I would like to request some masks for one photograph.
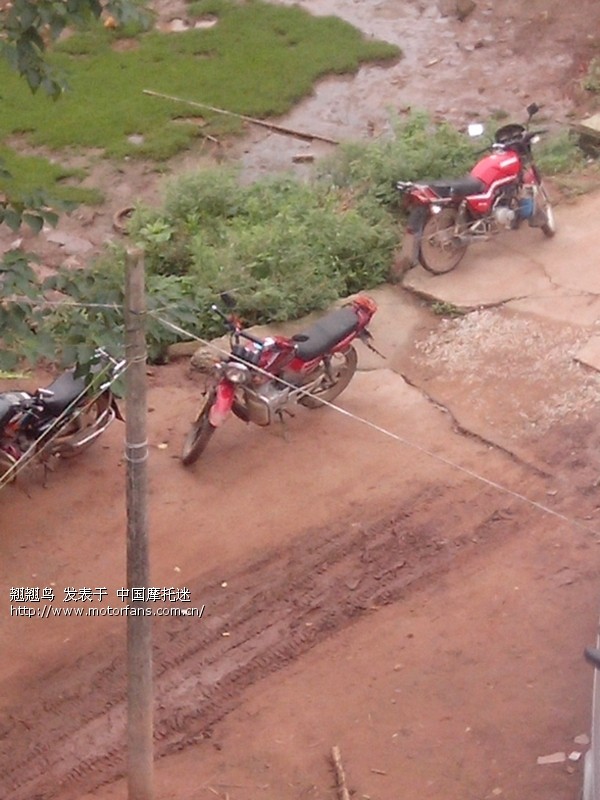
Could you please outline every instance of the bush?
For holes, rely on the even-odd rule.
[[[543,174],[548,175],[555,175],[572,171],[584,167],[585,157],[578,144],[577,138],[572,132],[564,132],[545,141],[539,147],[537,161]]]
[[[349,207],[339,191],[320,183],[304,184],[286,175],[269,178],[246,187],[240,186],[231,171],[207,170],[169,184],[162,213],[151,215],[139,208],[130,228],[139,244],[146,249],[148,272],[165,275],[189,275],[215,297],[222,291],[232,291],[239,297],[240,311],[250,324],[285,320],[325,307],[340,296],[380,283],[385,279],[397,237],[393,219],[379,204],[362,199],[356,207]]]
[[[336,187],[352,187],[391,208],[397,207],[398,198],[395,184],[399,180],[434,179],[468,172],[473,163],[473,145],[466,137],[447,124],[434,125],[426,113],[414,113],[405,122],[395,121],[390,136],[375,141],[343,144],[331,158],[323,162],[319,169],[320,180],[328,180]]]

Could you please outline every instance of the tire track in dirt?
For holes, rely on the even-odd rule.
[[[419,582],[447,569],[473,547],[492,543],[497,534],[513,530],[516,513],[510,507],[499,509],[498,494],[469,481],[460,486],[461,504],[453,504],[454,487],[432,485],[410,498],[393,515],[370,523],[352,522],[323,530],[311,530],[284,549],[275,550],[228,576],[226,588],[221,575],[189,585],[193,596],[206,605],[207,616],[190,628],[190,618],[154,618],[155,660],[155,752],[158,757],[210,736],[215,725],[239,704],[244,689],[286,665],[369,610],[397,601]],[[71,800],[121,776],[125,772],[126,686],[124,640],[111,637],[102,653],[92,654],[47,679],[28,706],[10,710],[0,728],[0,796],[17,800]],[[531,513],[520,507],[519,515]]]

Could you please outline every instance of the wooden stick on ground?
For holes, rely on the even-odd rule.
[[[211,111],[221,114],[234,117],[256,125],[264,127],[270,130],[297,138],[309,141],[318,140],[337,145],[338,141],[324,136],[299,131],[273,123],[223,109],[206,104],[168,95],[146,89],[142,92],[147,95],[181,103]]]
[[[332,747],[332,760],[335,768],[338,790],[340,800],[350,800],[350,795],[347,788],[345,773],[341,760],[340,748],[337,745]]]

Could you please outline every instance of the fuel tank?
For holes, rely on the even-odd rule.
[[[511,151],[498,153],[493,153],[481,159],[473,168],[470,174],[484,183],[488,191],[480,196],[470,197],[469,204],[473,210],[479,213],[487,213],[493,201],[496,189],[517,180],[521,167],[521,161],[518,155]]]

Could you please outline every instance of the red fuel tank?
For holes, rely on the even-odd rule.
[[[518,155],[511,151],[499,153],[493,153],[480,160],[473,168],[470,174],[483,182],[488,189],[487,193],[469,199],[469,203],[474,210],[480,213],[485,213],[490,205],[496,188],[515,180],[519,174],[521,166],[521,161]]]

